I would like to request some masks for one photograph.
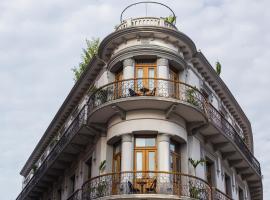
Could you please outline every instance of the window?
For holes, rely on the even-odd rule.
[[[57,200],[61,200],[62,198],[62,193],[61,188],[57,190]]]
[[[72,194],[75,190],[75,175],[74,175],[70,177],[70,194]]]
[[[156,169],[156,138],[152,137],[138,137],[136,138],[135,139],[135,152],[134,150],[135,157],[134,155],[135,160],[134,165],[135,171],[155,171]]]
[[[229,196],[231,197],[232,196],[231,187],[231,180],[230,176],[225,173],[225,193]]]
[[[214,186],[214,165],[213,161],[207,158],[206,159],[206,181],[212,186]]]
[[[121,144],[122,143],[118,142],[114,145],[113,152],[113,172],[117,173],[121,171]]]
[[[92,157],[91,157],[86,161],[87,169],[87,177],[88,179],[92,178]]]
[[[244,193],[242,188],[240,187],[238,187],[238,194],[239,200],[244,200]]]
[[[179,95],[179,91],[178,74],[176,70],[170,67],[169,72],[169,78],[171,81],[169,84],[169,93],[171,97],[176,97],[176,99]]]
[[[156,80],[155,82],[156,74],[156,63],[152,62],[148,62],[146,61],[144,62],[136,62],[135,69],[135,78],[137,79],[135,84],[136,86],[136,92],[141,92],[140,90],[143,88],[145,88],[150,91],[153,91],[156,86]]]
[[[181,162],[180,151],[179,144],[175,143],[177,142],[171,141],[170,146],[170,171],[175,172],[181,172]]]

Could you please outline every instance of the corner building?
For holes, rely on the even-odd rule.
[[[102,199],[153,199],[244,200],[263,200],[263,192],[260,165],[254,156],[251,124],[228,88],[190,38],[164,19],[155,17],[141,17],[122,20],[121,24],[101,42],[97,55],[92,59],[87,68],[72,89],[27,161],[20,173],[23,177],[23,188],[16,200],[79,200]],[[205,160],[193,168],[191,160],[196,162],[202,159]]]

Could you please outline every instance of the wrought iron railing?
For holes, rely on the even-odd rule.
[[[67,200],[81,200],[82,198],[81,194],[82,196],[82,192],[81,189],[77,189],[79,190],[74,191],[68,198]]]
[[[222,116],[220,112],[210,104],[207,106],[206,106],[209,119],[225,136],[227,138],[238,147],[248,160],[254,168],[258,174],[261,174],[260,164],[259,162],[251,152],[244,141],[243,140],[232,125],[228,122],[226,118]]]
[[[89,99],[88,106],[89,112],[95,108],[102,105],[106,103],[117,99],[141,96],[151,96],[172,98],[177,99],[185,103],[195,107],[205,113],[211,123],[213,123],[224,135],[227,138],[237,146],[242,152],[254,168],[258,174],[261,174],[260,165],[258,161],[251,152],[245,142],[240,136],[240,135],[235,129],[219,111],[206,100],[198,89],[187,84],[180,82],[165,79],[153,78],[139,78],[135,79],[129,79],[113,82],[103,86],[93,92]]]
[[[212,188],[212,194],[213,200],[234,200],[226,194],[222,192],[216,188]]]
[[[46,172],[48,169],[57,158],[57,157],[70,142],[73,137],[86,121],[87,117],[87,110],[86,106],[84,106],[74,119],[66,130],[65,132],[57,143],[46,158],[45,159],[41,165],[35,172],[33,176],[29,181],[25,187],[23,189],[17,198],[17,200],[24,199],[36,184]]]
[[[189,104],[205,112],[205,105],[206,101],[202,94],[194,87],[187,84],[170,80],[158,78],[137,78],[135,79],[128,79],[110,83],[105,85],[98,89],[90,96],[88,104],[88,108],[92,110],[92,109],[101,105],[107,102],[118,99],[131,97],[142,96],[147,96],[151,97],[152,96],[159,97],[172,98],[177,99],[187,104]]]
[[[111,173],[99,176],[91,179],[83,184],[82,189],[82,200],[88,200],[95,199],[103,197],[107,197],[115,195],[132,195],[145,194],[174,195],[178,197],[186,198],[190,198],[204,200],[211,200],[211,188],[208,183],[201,179],[197,177],[190,175],[178,173],[157,171],[143,171],[135,172],[131,172]]]

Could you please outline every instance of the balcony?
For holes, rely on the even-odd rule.
[[[66,166],[61,165],[60,163],[69,163],[71,158],[73,159],[77,152],[73,150],[72,152],[69,145],[75,145],[79,146],[83,144],[79,140],[75,140],[76,136],[83,132],[83,126],[86,122],[87,114],[87,110],[85,105],[73,120],[60,139],[55,145],[46,158],[36,170],[31,178],[27,183],[17,198],[17,200],[22,200],[28,197],[36,198],[43,190],[47,188],[47,184],[49,184],[54,181],[56,177],[58,177],[61,172]]]
[[[137,199],[135,198],[142,199],[140,198],[147,199],[177,199],[181,198],[187,199],[211,200],[211,187],[203,180],[194,176],[185,174],[169,172],[153,171],[142,171],[138,172],[126,172],[105,174],[91,179],[83,184],[82,189],[82,200],[99,199],[99,198],[106,199]]]
[[[214,138],[213,135],[218,138],[219,143],[233,145],[228,147],[229,150],[236,149],[238,153],[238,158],[244,158],[248,162],[247,166],[252,166],[253,172],[255,171],[259,176],[261,175],[260,164],[251,152],[245,142],[239,135],[235,129],[225,118],[221,113],[217,110],[206,100],[198,89],[186,84],[165,79],[153,78],[139,78],[135,79],[128,79],[110,83],[94,91],[90,97],[88,104],[88,110],[90,122],[102,123],[106,122],[109,118],[115,114],[115,109],[119,112],[135,109],[156,109],[165,110],[167,114],[171,110],[176,113],[182,115],[188,122],[197,121],[205,121],[210,124],[212,128],[209,128],[202,132],[206,138]],[[221,134],[206,135],[211,132],[215,133],[220,132]],[[149,88],[145,88],[145,83],[146,83]],[[134,103],[135,100],[138,103]]]
[[[212,188],[212,196],[213,200],[233,200],[232,198],[227,195],[216,188]]]

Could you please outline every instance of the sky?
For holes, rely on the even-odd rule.
[[[28,0],[0,0],[0,7],[0,138],[0,190],[1,200],[10,200],[15,199],[21,190],[22,177],[18,174],[74,84],[72,68],[80,62],[82,49],[85,45],[85,39],[96,37],[103,38],[114,30],[115,25],[119,24],[120,13],[126,6],[136,1],[120,0],[48,0],[44,1]],[[218,59],[222,65],[221,77],[225,82],[245,112],[252,124],[254,139],[255,155],[261,163],[264,188],[264,198],[268,199],[270,195],[270,144],[270,114],[270,89],[270,69],[269,65],[270,51],[270,0],[165,0],[160,2],[165,3],[173,9],[177,17],[177,27],[194,41],[198,49],[202,51],[213,66]],[[167,13],[157,9],[152,12],[167,15]]]

